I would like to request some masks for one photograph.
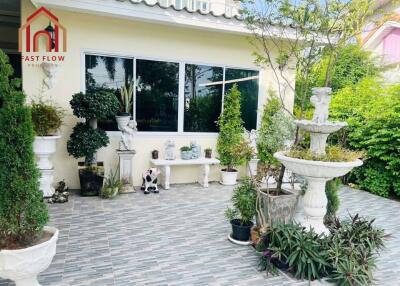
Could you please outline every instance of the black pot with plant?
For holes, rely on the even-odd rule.
[[[119,104],[117,99],[112,93],[100,89],[82,93],[74,94],[70,102],[74,115],[81,118],[85,118],[86,122],[79,122],[74,128],[67,145],[67,149],[69,154],[76,158],[85,157],[85,161],[84,168],[79,168],[79,175],[81,187],[81,196],[94,196],[99,194],[103,184],[104,174],[104,170],[102,166],[97,166],[96,152],[99,148],[107,146],[109,142],[109,138],[104,130],[97,128],[97,120],[101,119],[105,119],[115,115],[118,110]]]
[[[159,151],[158,150],[154,150],[150,153],[152,154],[152,159],[156,160],[157,159],[159,158]]]
[[[206,150],[205,148],[205,158],[212,158],[212,149],[211,148],[207,148]]]
[[[230,222],[232,226],[232,232],[231,237],[236,240],[241,241],[248,241],[250,237],[250,231],[253,224],[253,219],[256,213],[256,201],[257,197],[256,188],[256,184],[253,180],[249,178],[245,178],[243,182],[238,186],[234,189],[232,199],[233,207],[226,210],[225,214],[227,218]]]

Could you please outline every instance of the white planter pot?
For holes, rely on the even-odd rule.
[[[56,141],[62,136],[36,136],[33,146],[34,152],[38,158],[37,164],[39,169],[41,173],[40,182],[40,189],[43,193],[43,197],[50,197],[54,194],[53,181],[53,175],[54,171],[52,162],[49,159],[50,156],[56,152]]]
[[[125,116],[116,116],[116,120],[118,125],[118,129],[121,130],[122,130],[127,126],[130,121],[130,115],[125,115],[127,116],[123,115]]]
[[[43,229],[54,234],[49,240],[37,245],[22,249],[14,250],[0,250],[0,277],[13,280],[16,284],[16,286],[40,286],[37,277],[38,274],[48,268],[56,252],[56,244],[59,232],[56,228],[50,227],[46,227]]]
[[[237,176],[238,172],[237,171],[231,172],[229,172],[221,170],[221,184],[226,185],[236,185],[237,181]]]
[[[56,143],[59,138],[61,138],[61,136],[36,136],[34,142],[33,146],[34,152],[38,157],[38,159],[39,159],[37,163],[39,169],[44,169],[48,170],[53,168],[52,162],[49,159],[50,156],[56,152]]]

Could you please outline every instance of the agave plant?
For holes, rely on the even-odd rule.
[[[121,100],[121,112],[124,112],[129,113],[130,110],[132,106],[133,100],[133,90],[134,86],[133,85],[133,81],[132,81],[127,85],[125,85],[120,88]]]

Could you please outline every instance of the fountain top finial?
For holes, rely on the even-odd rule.
[[[330,96],[331,90],[331,88],[327,87],[320,87],[318,88],[312,88],[312,94],[313,94],[310,99],[311,103],[315,108],[315,109],[312,121],[318,123],[324,123],[328,121],[329,111],[329,106],[331,98]]]

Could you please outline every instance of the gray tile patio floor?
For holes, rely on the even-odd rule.
[[[94,286],[112,285],[116,286],[133,285],[294,285],[307,285],[306,283],[294,282],[283,276],[269,277],[257,271],[258,259],[251,248],[236,246],[226,240],[231,227],[225,220],[224,211],[229,202],[232,188],[213,183],[208,190],[194,184],[173,186],[170,190],[164,191],[157,195],[153,194],[146,196],[141,193],[121,195],[112,200],[103,200],[99,198],[72,196],[69,203],[50,205],[51,224],[59,228],[60,232],[56,255],[49,269],[40,275],[39,280],[43,285]],[[345,188],[340,192],[341,202],[340,215],[359,212],[363,215],[377,218],[376,223],[394,235],[387,243],[387,248],[379,258],[378,269],[375,273],[378,285],[400,285],[398,274],[400,270],[400,223],[400,202],[380,198],[365,192]],[[0,286],[8,286],[14,284],[0,279]]]

